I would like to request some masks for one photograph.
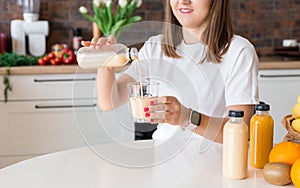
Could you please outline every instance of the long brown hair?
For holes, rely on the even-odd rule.
[[[208,26],[204,32],[202,36],[199,36],[203,42],[207,45],[208,49],[205,55],[204,60],[220,63],[222,59],[222,57],[227,51],[230,45],[230,42],[233,36],[233,29],[231,19],[229,0],[212,0],[210,10],[207,18],[208,20]],[[162,48],[165,55],[169,57],[180,58],[180,56],[176,52],[176,46],[181,42],[183,38],[181,25],[174,15],[171,9],[169,0],[167,0],[165,10],[165,22],[163,30]]]

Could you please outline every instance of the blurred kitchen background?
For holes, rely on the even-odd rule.
[[[281,45],[281,40],[289,38],[294,38],[300,40],[300,0],[257,0],[253,1],[245,0],[231,0],[234,26],[236,33],[248,38],[255,46],[259,56],[268,56],[274,54],[274,48]],[[72,44],[73,28],[82,28],[82,35],[84,40],[89,40],[92,36],[92,24],[81,15],[78,10],[81,5],[85,6],[92,12],[92,0],[41,0],[40,16],[40,20],[47,20],[49,23],[49,35],[47,38],[47,52],[51,51],[51,45],[58,43],[67,43],[70,47]],[[10,37],[10,21],[14,19],[23,19],[21,9],[16,3],[17,0],[0,0],[0,32],[5,33]],[[144,0],[142,6],[135,13],[140,15],[143,21],[163,21],[164,15],[164,0]],[[138,29],[133,36],[143,31]],[[115,0],[112,2],[117,3]]]

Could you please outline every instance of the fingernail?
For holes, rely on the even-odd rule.
[[[97,47],[100,47],[102,45],[100,44],[96,44]]]
[[[150,105],[154,105],[154,101],[150,101]]]
[[[111,44],[112,42],[111,41],[107,41],[106,44]]]
[[[90,47],[95,47],[95,44],[90,44]]]
[[[147,117],[150,117],[150,113],[145,113],[146,118]]]
[[[144,112],[146,112],[150,110],[148,109],[150,108],[146,107],[144,108]]]
[[[150,122],[154,122],[154,120],[152,119],[150,119]]]

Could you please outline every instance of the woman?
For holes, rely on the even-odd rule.
[[[233,34],[229,5],[229,0],[167,0],[165,14],[166,19],[162,35],[151,37],[144,45],[139,54],[142,65],[142,71],[145,77],[161,75],[156,73],[163,70],[171,78],[173,71],[179,69],[190,82],[196,96],[190,102],[184,89],[178,89],[184,91],[182,97],[175,94],[165,95],[151,101],[149,107],[144,109],[146,114],[150,119],[151,123],[162,123],[154,134],[154,138],[163,138],[179,127],[185,128],[192,125],[194,132],[207,138],[222,143],[222,137],[223,127],[227,119],[228,110],[244,110],[244,119],[248,125],[254,110],[254,104],[258,103],[258,89],[257,82],[258,60],[255,50],[249,41],[239,36]],[[113,68],[102,68],[97,80],[99,106],[104,110],[109,110],[122,105],[128,101],[126,83],[138,81],[137,64],[133,63],[120,78],[116,80]],[[102,45],[108,45],[116,42],[113,36],[106,38],[94,39],[90,42],[83,42],[84,46],[96,47]],[[165,70],[167,64],[171,64],[176,68]],[[160,63],[153,63],[155,58]],[[171,83],[177,80],[171,80],[167,79]],[[177,76],[178,80],[183,77]]]

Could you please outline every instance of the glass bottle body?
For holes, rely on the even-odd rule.
[[[263,168],[265,164],[267,164],[269,160],[269,154],[273,146],[273,135],[274,123],[272,117],[270,116],[268,111],[256,111],[256,114],[252,116],[251,120],[250,121],[250,166],[254,167],[255,168]]]
[[[81,47],[82,36],[81,33],[81,28],[74,28],[73,31],[73,49],[75,54],[77,54],[78,49]]]
[[[248,169],[247,167],[248,163],[248,125],[244,122],[242,117],[230,117],[229,121],[225,124],[223,132],[223,176],[229,179],[242,179],[246,178]]]
[[[98,48],[84,47],[80,48],[77,53],[77,59],[78,63],[81,68],[90,68],[111,67],[120,67],[125,65],[129,62],[137,59],[138,53],[137,49],[135,48],[129,48],[123,44],[114,44],[110,45],[103,45]]]

